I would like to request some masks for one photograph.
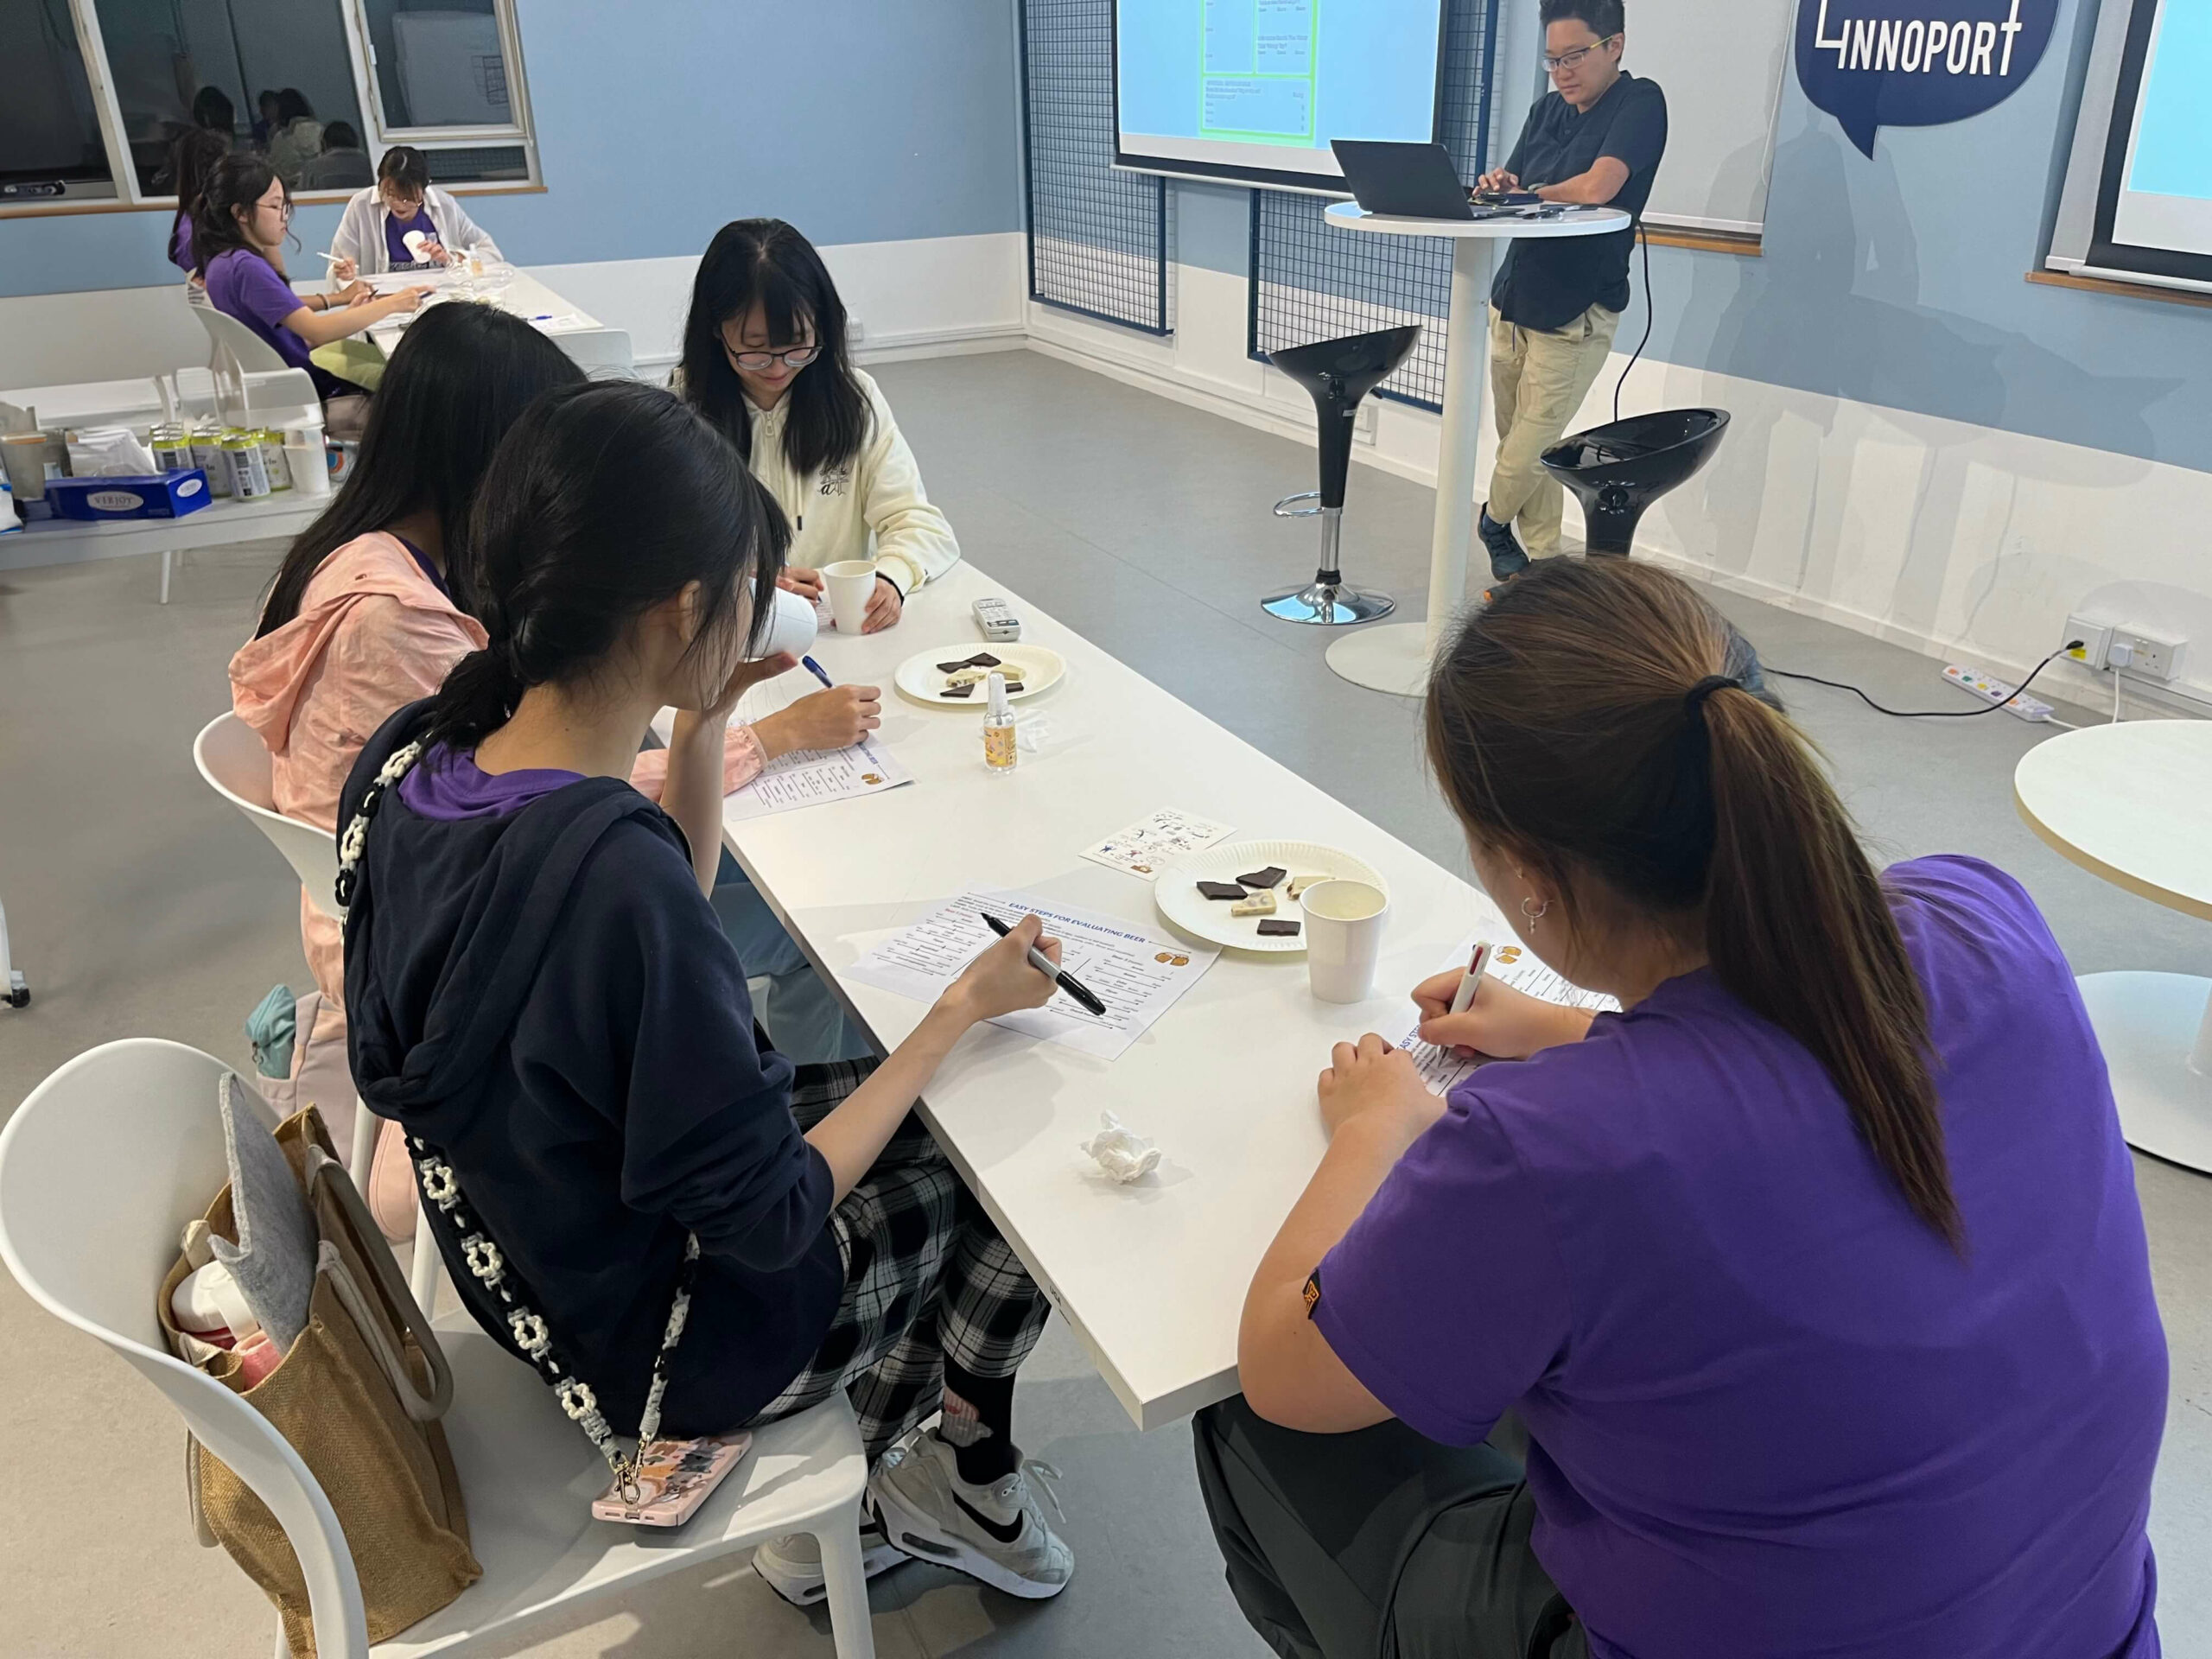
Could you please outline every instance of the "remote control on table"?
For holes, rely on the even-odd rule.
[[[986,639],[996,642],[1019,642],[1021,632],[1021,621],[1003,600],[996,597],[987,597],[975,601],[973,610],[977,623]]]

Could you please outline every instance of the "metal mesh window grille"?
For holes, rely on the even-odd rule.
[[[1115,171],[1114,0],[1023,0],[1021,10],[1029,292],[1033,300],[1157,335],[1173,332],[1166,183],[1161,177]]]
[[[1376,394],[1435,410],[1442,404],[1451,265],[1450,243],[1444,238],[1365,235],[1330,228],[1321,216],[1328,198],[1257,188],[1252,193],[1249,348],[1255,359],[1274,349],[1414,322],[1425,325],[1414,353]],[[1495,135],[1491,86],[1497,30],[1496,0],[1446,0],[1440,133],[1465,181],[1471,184],[1486,168]]]

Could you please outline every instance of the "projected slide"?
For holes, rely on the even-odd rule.
[[[2212,73],[2212,7],[2183,0],[2169,0],[2158,4],[2144,59],[2133,128],[2113,218],[2113,242],[2212,257],[2212,105],[2204,95]]]
[[[1337,137],[1427,141],[1433,137],[1441,0],[1116,0],[1118,149],[1122,163],[1206,176],[1278,181],[1282,175],[1319,181],[1340,177],[1328,145]]]

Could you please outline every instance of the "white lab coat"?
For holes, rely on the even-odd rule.
[[[391,216],[374,186],[358,191],[349,200],[330,250],[334,257],[353,259],[360,275],[385,274],[391,270],[386,230]],[[441,245],[456,258],[474,256],[489,262],[503,258],[490,236],[471,220],[453,195],[433,185],[425,190],[425,207]]]
[[[769,411],[746,404],[750,421],[751,469],[782,507],[795,532],[787,563],[812,569],[841,561],[873,557],[903,597],[952,569],[962,555],[946,517],[926,497],[916,461],[873,378],[856,369],[854,373],[869,404],[870,422],[860,451],[848,466],[800,477],[783,453],[784,428],[791,404],[788,395]]]

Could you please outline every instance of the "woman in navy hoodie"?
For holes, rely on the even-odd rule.
[[[724,725],[746,687],[793,665],[788,656],[747,662],[789,542],[782,514],[716,432],[670,393],[626,381],[566,386],[541,397],[504,440],[482,481],[456,577],[489,642],[454,667],[437,696],[394,715],[362,750],[340,806],[349,911],[344,946],[353,1075],[372,1110],[403,1124],[434,1207],[430,1222],[450,1274],[480,1323],[527,1358],[557,1351],[566,1407],[599,1438],[639,1425],[658,1360],[667,1361],[663,1433],[709,1434],[789,1414],[847,1389],[874,1461],[869,1494],[885,1533],[864,1538],[871,1573],[918,1553],[1023,1597],[1055,1595],[1072,1573],[1072,1554],[1044,1521],[1011,1431],[1012,1383],[1048,1312],[1044,1297],[908,1109],[971,1025],[1047,1001],[1054,987],[1025,957],[1040,934],[1034,917],[981,955],[888,1059],[792,1067],[753,1023],[744,967],[708,903],[720,848]],[[760,1573],[793,1600],[823,1593],[818,1550],[799,1536],[761,1550]],[[678,709],[661,807],[626,781],[650,719],[666,705]],[[690,1311],[673,1352],[663,1352],[672,1300],[689,1285]]]

